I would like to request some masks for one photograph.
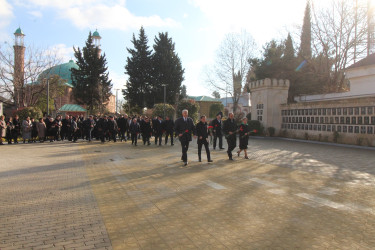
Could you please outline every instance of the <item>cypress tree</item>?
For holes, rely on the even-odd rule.
[[[151,56],[152,52],[149,48],[148,43],[148,39],[146,35],[143,27],[141,27],[139,33],[138,39],[136,39],[134,33],[133,36],[132,42],[135,49],[127,48],[127,50],[130,55],[127,59],[127,63],[125,67],[125,72],[129,77],[126,86],[128,88],[123,91],[126,99],[131,106],[146,107],[152,107],[147,99],[152,94],[150,85],[151,83],[151,79],[152,63]]]
[[[88,110],[91,112],[96,111],[103,112],[104,103],[108,102],[111,92],[112,85],[111,80],[108,79],[107,65],[105,55],[99,55],[99,48],[93,44],[92,36],[90,31],[85,47],[81,50],[79,47],[74,49],[74,54],[76,59],[76,63],[79,67],[79,69],[71,69],[72,74],[73,94],[78,104],[86,105]]]
[[[311,44],[311,14],[310,3],[311,2],[307,1],[304,16],[302,29],[301,36],[301,41],[299,55],[301,57],[304,59],[309,59],[312,57]]]
[[[167,85],[166,86],[166,102],[170,104],[175,104],[177,95],[181,96],[181,85],[184,78],[184,69],[182,68],[181,61],[178,55],[175,51],[175,45],[170,37],[168,37],[168,32],[164,33],[160,33],[154,40],[154,53],[152,57],[153,66],[152,81],[152,89],[151,91],[152,95],[148,98],[151,102],[150,104],[162,103],[164,98],[163,84]]]

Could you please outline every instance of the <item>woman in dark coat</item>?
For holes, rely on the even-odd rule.
[[[240,156],[240,154],[243,150],[245,154],[245,159],[249,159],[247,154],[248,142],[249,135],[250,131],[249,126],[247,122],[247,117],[243,118],[243,121],[239,127],[239,135],[240,139],[239,146],[240,150],[238,151],[237,152],[238,156]]]
[[[143,144],[145,145],[147,141],[147,145],[150,145],[150,138],[152,134],[152,130],[150,121],[148,117],[146,117],[145,120],[142,121],[140,125],[140,129],[142,134]]]

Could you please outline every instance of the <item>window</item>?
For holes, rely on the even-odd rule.
[[[341,125],[338,125],[337,128],[337,132],[341,132],[342,130],[342,129]]]
[[[310,117],[307,117],[307,123],[310,123]]]
[[[372,115],[373,113],[373,107],[368,107],[368,115]]]
[[[318,115],[321,115],[322,113],[322,109],[320,107],[318,110]]]
[[[332,125],[332,131],[336,131],[336,126],[334,125]]]
[[[331,130],[331,125],[327,125],[327,131],[330,132]]]
[[[354,113],[354,109],[352,108],[347,109],[349,110],[349,115],[353,115]]]
[[[317,109],[314,109],[313,112],[314,115],[317,115]]]
[[[333,124],[334,122],[334,117],[330,117],[329,120],[330,118],[330,122],[328,123]]]
[[[323,124],[324,122],[324,117],[320,117],[320,123]]]
[[[339,108],[337,110],[337,115],[341,115],[342,114],[342,110],[343,109]]]
[[[311,116],[313,112],[312,113],[312,109],[307,110],[309,111],[309,115]]]
[[[323,115],[327,115],[326,109],[324,107],[322,110]]]
[[[357,124],[356,117],[352,117],[352,121],[351,124],[355,124],[353,125]]]
[[[332,115],[336,115],[336,108],[332,108]]]
[[[353,133],[354,131],[353,130],[353,126],[349,126],[348,131],[350,132],[348,133]]]
[[[323,125],[322,127],[322,131],[326,131],[326,125]]]
[[[346,124],[350,124],[350,117],[346,117]]]
[[[366,107],[361,107],[361,115],[366,115]]]
[[[358,119],[358,123],[359,125],[364,124],[361,122],[363,122],[362,118],[363,120],[362,116],[359,116]]]
[[[361,126],[361,133],[364,134],[366,133],[366,126]]]
[[[343,115],[347,115],[347,108],[343,108]]]
[[[339,122],[339,117],[335,117],[335,124],[338,124]]]
[[[369,125],[369,118],[370,117],[366,116],[364,118],[364,123],[365,125]]]
[[[321,125],[318,125],[318,131],[321,131],[322,127]]]
[[[354,111],[355,115],[359,115],[359,107],[355,107],[357,108],[354,108]]]
[[[343,132],[346,133],[347,131],[347,126],[343,126]]]
[[[367,134],[373,134],[373,127],[372,126],[368,126],[367,129]]]
[[[374,125],[375,125],[375,116],[372,116],[371,119],[371,124]]]
[[[327,115],[329,115],[330,117],[331,113],[331,109],[329,107],[327,110]]]
[[[314,123],[315,121],[314,122],[315,118],[313,117],[311,117],[311,123]]]
[[[356,126],[354,127],[355,133],[359,133],[359,126]]]

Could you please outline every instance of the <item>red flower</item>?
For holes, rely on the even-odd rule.
[[[257,130],[253,130],[254,133],[257,133]]]
[[[216,127],[218,127],[217,123],[215,126]]]
[[[185,130],[186,133],[190,132],[188,131],[190,130]]]
[[[242,126],[241,125],[240,130],[242,132],[244,130]]]
[[[213,128],[213,126],[208,126],[208,130],[209,129]]]

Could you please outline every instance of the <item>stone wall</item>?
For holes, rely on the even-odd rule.
[[[375,146],[375,97],[364,97],[366,98],[346,99],[331,101],[320,101],[291,104],[280,104],[281,116],[281,128],[280,135],[295,138],[352,144],[368,146]]]

